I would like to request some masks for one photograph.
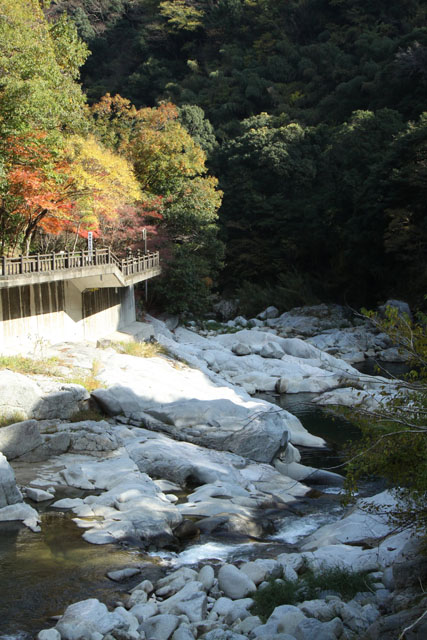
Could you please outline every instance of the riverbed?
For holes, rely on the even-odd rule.
[[[1,638],[29,638],[46,626],[49,617],[61,614],[70,603],[94,596],[108,605],[120,600],[121,591],[129,589],[129,582],[122,586],[106,578],[107,571],[133,565],[173,566],[190,565],[213,559],[235,561],[260,557],[273,557],[281,553],[295,550],[302,539],[324,524],[338,519],[343,513],[336,487],[321,487],[326,493],[315,490],[290,510],[277,515],[274,532],[263,540],[203,536],[179,552],[163,551],[143,552],[137,548],[123,548],[118,545],[93,545],[83,541],[82,532],[72,521],[72,514],[48,508],[42,515],[41,533],[34,533],[18,523],[1,523],[0,528],[0,601]],[[311,403],[312,394],[295,394],[276,397],[271,395],[263,396],[298,416],[311,433],[324,437],[328,444],[326,449],[302,449],[303,463],[319,467],[335,466],[339,462],[343,444],[350,438],[357,437],[358,429],[344,418],[334,416]]]

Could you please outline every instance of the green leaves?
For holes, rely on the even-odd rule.
[[[44,17],[38,0],[4,0],[0,17],[0,67],[1,71],[0,90],[0,132],[4,135],[30,127],[48,130],[64,127],[78,129],[84,126],[84,106],[85,100],[80,87],[75,81],[78,75],[78,68],[87,55],[87,49],[77,38],[75,28],[63,17],[58,25],[50,27]]]
[[[361,477],[368,475],[380,476],[387,479],[397,498],[397,504],[389,513],[390,520],[399,528],[415,528],[425,535],[427,520],[427,328],[425,317],[421,317],[421,323],[413,325],[408,316],[400,313],[396,307],[388,307],[383,318],[371,313],[367,313],[378,329],[387,333],[407,357],[413,370],[393,393],[385,392],[382,406],[375,411],[361,410],[351,412],[351,416],[362,429],[363,439],[350,450],[346,486],[349,493],[355,490]]]

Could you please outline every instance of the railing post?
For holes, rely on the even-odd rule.
[[[24,259],[23,261],[23,256],[22,254],[18,257],[20,257],[20,274],[23,274],[24,273],[23,269]]]
[[[69,268],[70,266],[70,251],[68,250],[66,251],[65,264],[65,268]]]
[[[52,252],[51,262],[51,266],[52,270],[55,270],[55,252]]]
[[[111,247],[108,247],[107,254],[107,264],[110,264],[111,262]]]
[[[2,275],[5,276],[6,274],[6,257],[4,256],[2,256]]]

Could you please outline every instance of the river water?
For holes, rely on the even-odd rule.
[[[72,521],[72,514],[66,514],[47,509],[42,515],[42,533],[34,533],[17,523],[0,523],[0,640],[23,639],[30,638],[42,628],[48,627],[48,618],[62,613],[69,604],[90,597],[97,598],[109,605],[119,600],[121,587],[106,577],[106,571],[142,563],[153,563],[153,568],[161,561],[174,565],[191,564],[205,560],[227,558],[231,561],[256,557],[273,557],[282,552],[294,550],[301,539],[322,525],[340,517],[343,512],[335,488],[321,487],[326,493],[315,491],[298,505],[296,510],[276,520],[276,532],[260,543],[246,540],[202,539],[177,554],[168,552],[146,554],[137,549],[125,549],[112,545],[91,545],[82,539],[82,531]],[[273,401],[299,417],[309,432],[324,437],[329,447],[323,450],[303,449],[301,463],[324,468],[336,466],[341,460],[340,453],[345,442],[358,437],[359,433],[356,427],[341,417],[335,417],[311,403],[312,394],[300,394],[277,396],[262,394],[263,398]],[[129,583],[121,588],[127,591]],[[140,575],[135,582],[142,580]]]

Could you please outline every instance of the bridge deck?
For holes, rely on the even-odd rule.
[[[18,286],[60,280],[74,279],[79,289],[125,286],[139,282],[155,276],[161,274],[159,252],[143,254],[139,252],[122,259],[115,256],[109,248],[90,251],[64,252],[26,256],[21,256],[12,258],[0,257],[0,288]]]

